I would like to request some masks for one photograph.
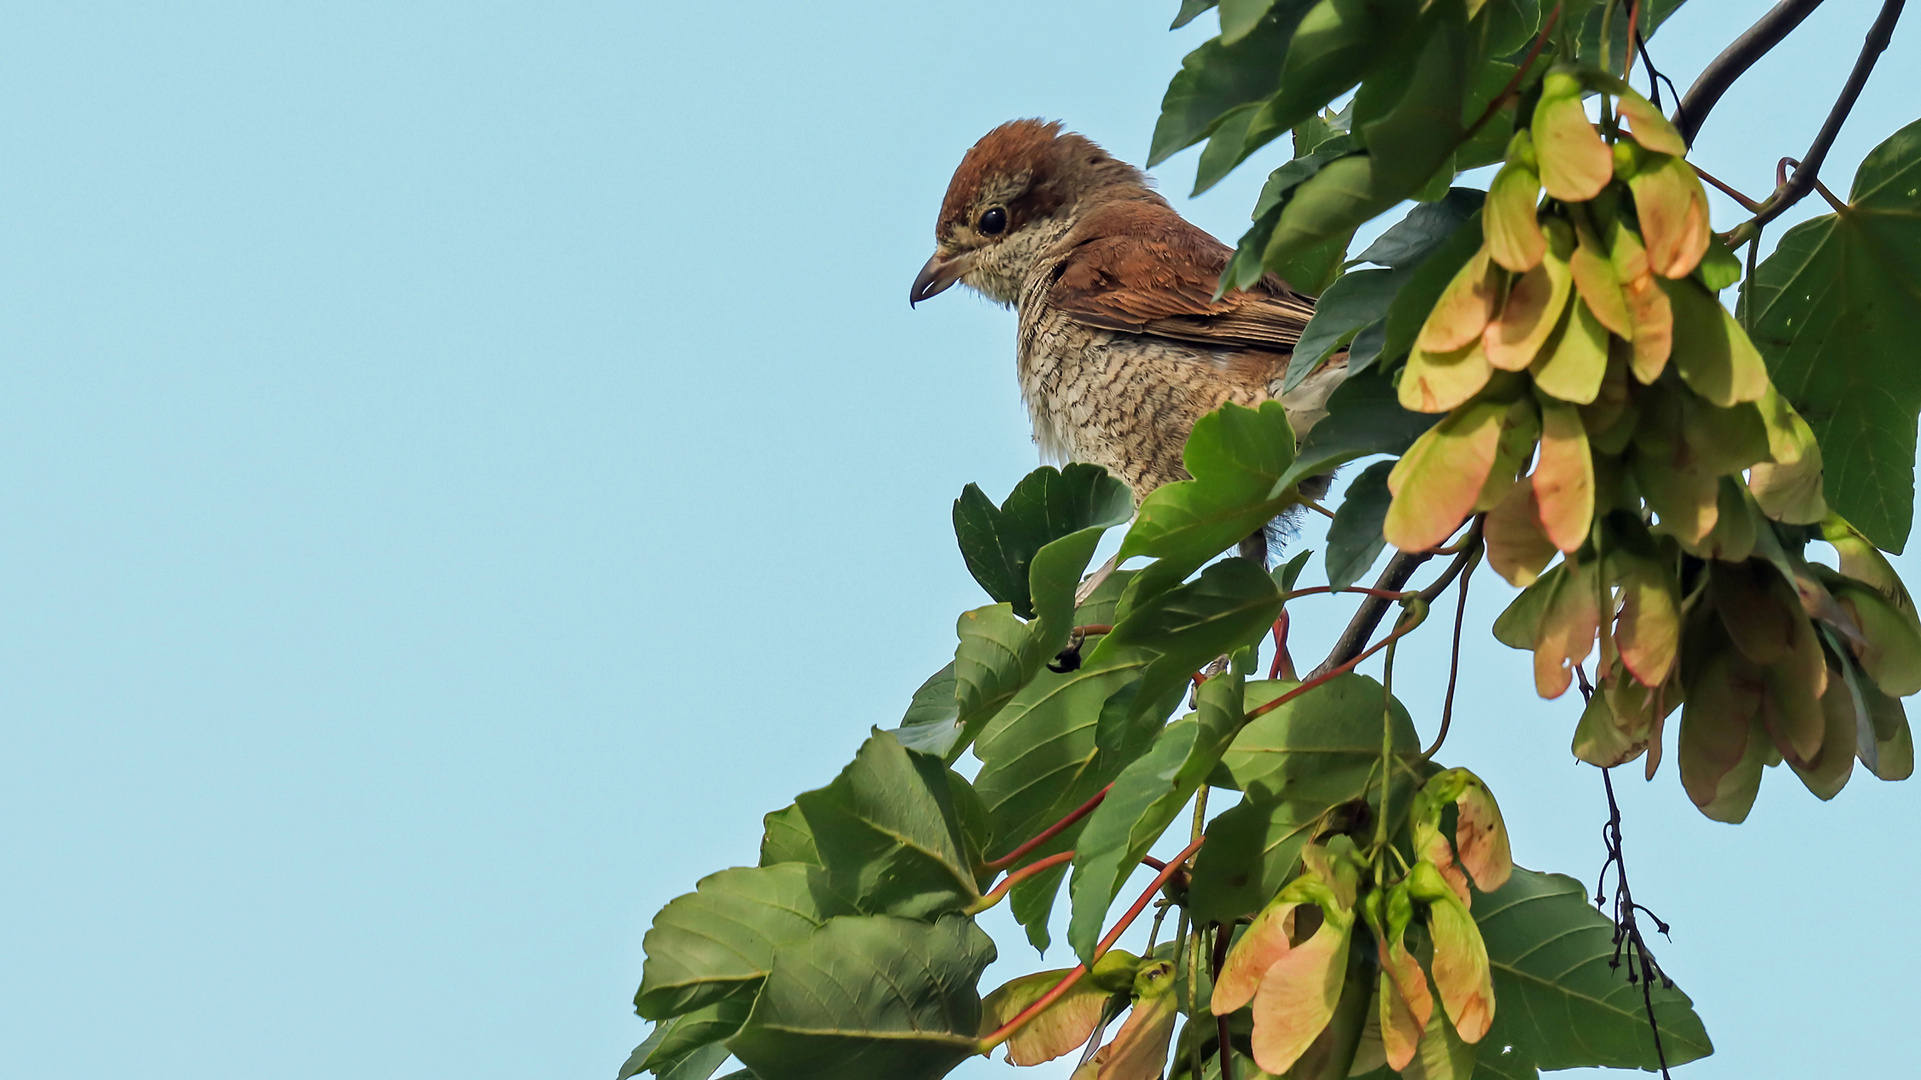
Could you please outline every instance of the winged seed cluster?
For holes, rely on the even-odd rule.
[[[1513,584],[1528,587],[1495,630],[1504,643],[1534,651],[1537,692],[1557,698],[1599,641],[1599,691],[1574,736],[1576,755],[1606,767],[1649,753],[1649,775],[1658,763],[1664,719],[1685,701],[1680,748],[1683,786],[1709,817],[1740,821],[1753,801],[1762,767],[1787,761],[1814,793],[1828,799],[1845,783],[1857,755],[1882,777],[1908,775],[1912,743],[1898,697],[1921,688],[1921,621],[1885,559],[1823,501],[1820,451],[1808,426],[1772,385],[1758,351],[1714,294],[1739,272],[1708,231],[1705,196],[1678,132],[1646,99],[1602,71],[1567,66],[1548,74],[1530,126],[1517,130],[1483,207],[1483,246],[1454,276],[1424,324],[1397,387],[1404,408],[1447,415],[1410,447],[1390,473],[1385,538],[1407,551],[1436,547],[1471,513],[1485,513],[1489,563]],[[1582,96],[1595,89],[1612,96],[1632,136],[1609,144],[1583,111]],[[1797,553],[1807,536],[1821,535],[1845,551],[1841,571],[1808,565]]]

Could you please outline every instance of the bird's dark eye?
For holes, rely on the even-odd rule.
[[[1007,218],[1005,210],[1000,207],[993,207],[982,213],[977,227],[979,232],[988,236],[997,236],[1007,228]]]

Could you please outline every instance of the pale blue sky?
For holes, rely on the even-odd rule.
[[[753,860],[761,813],[826,780],[950,653],[956,613],[983,601],[952,546],[948,505],[968,480],[999,496],[1036,463],[1012,376],[1012,316],[957,291],[911,313],[904,301],[950,170],[980,133],[1013,115],[1056,117],[1138,161],[1167,79],[1212,20],[1167,34],[1174,3],[781,4],[364,3],[14,3],[0,39],[0,957],[0,1072],[20,1077],[609,1077],[647,1028],[629,1012],[648,919],[704,872]],[[1742,829],[1700,819],[1671,773],[1623,786],[1635,893],[1676,926],[1660,957],[1696,998],[1721,1051],[1691,1077],[1874,1074],[1911,1055],[1921,788],[1860,778],[1828,806],[1776,773]],[[1575,706],[1534,698],[1525,662],[1483,632],[1509,590],[1485,574],[1477,587],[1463,710],[1444,758],[1479,770],[1505,804],[1521,862],[1592,879],[1601,859],[1599,777],[1567,756]],[[1836,0],[1731,93],[1702,135],[1700,161],[1755,193],[1813,135],[1876,4]],[[1873,142],[1921,113],[1921,27],[1903,26],[1829,163],[1838,189]],[[1681,85],[1765,3],[1695,0],[1656,41],[1656,57]],[[1158,170],[1185,213],[1232,240],[1278,146],[1201,200],[1186,202],[1192,153]],[[1413,649],[1397,679],[1418,722],[1432,727],[1442,675],[1433,649]],[[992,921],[1008,975],[1036,965],[1004,921]],[[1297,635],[1328,634],[1343,605],[1297,610]],[[977,1062],[957,1076],[1008,1076]]]

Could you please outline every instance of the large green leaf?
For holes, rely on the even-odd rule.
[[[1298,23],[1281,66],[1278,90],[1257,108],[1245,113],[1234,131],[1224,122],[1215,133],[1216,140],[1232,134],[1233,142],[1221,152],[1209,147],[1212,168],[1205,168],[1197,178],[1195,194],[1201,193],[1257,149],[1319,113],[1332,100],[1361,81],[1368,72],[1389,57],[1387,45],[1399,37],[1416,10],[1415,0],[1321,0],[1312,4],[1291,3],[1285,6]]]
[[[804,938],[837,910],[820,869],[793,862],[764,867],[727,869],[699,880],[695,892],[678,897],[663,908],[642,941],[646,958],[634,1008],[643,1018],[659,1020],[696,1009],[755,985],[767,974],[778,946]]]
[[[1290,389],[1319,366],[1324,359],[1363,328],[1384,318],[1389,305],[1405,280],[1405,274],[1385,269],[1363,269],[1348,272],[1336,281],[1317,301],[1314,315],[1304,329],[1291,357],[1286,376],[1286,387]]]
[[[1289,2],[1281,5],[1292,17],[1272,15],[1256,24],[1248,34],[1231,44],[1213,38],[1188,55],[1166,91],[1150,147],[1148,165],[1155,166],[1173,154],[1206,138],[1231,109],[1270,97],[1280,85],[1280,63],[1305,5]]]
[[[1593,3],[1588,6],[1586,18],[1582,21],[1578,39],[1578,57],[1582,62],[1599,66],[1599,57],[1606,4]],[[1658,29],[1685,0],[1645,0],[1640,7],[1640,22],[1638,28],[1642,37],[1652,39]],[[1623,9],[1618,9],[1612,19],[1607,68],[1614,74],[1621,75],[1628,54],[1627,21],[1623,16]]]
[[[976,1052],[981,1006],[975,982],[996,953],[992,940],[968,918],[950,915],[932,923],[882,916],[835,918],[805,939],[783,946],[744,1026],[727,1046],[761,1080],[896,1080],[939,1077]]]
[[[1386,696],[1381,684],[1363,675],[1343,675],[1248,723],[1226,753],[1212,783],[1244,789],[1244,801],[1213,819],[1194,867],[1190,895],[1196,919],[1227,922],[1266,904],[1293,874],[1301,847],[1324,821],[1340,806],[1358,801],[1378,805],[1380,752]],[[1250,712],[1296,687],[1296,683],[1265,681],[1247,685],[1246,706]],[[1418,754],[1419,744],[1404,709],[1395,701],[1392,722],[1397,751]],[[1394,806],[1403,814],[1412,783],[1404,776],[1396,780]]]
[[[1453,187],[1438,201],[1414,205],[1403,219],[1387,230],[1355,258],[1355,262],[1371,263],[1398,270],[1412,270],[1419,267],[1444,246],[1457,231],[1473,219],[1485,200],[1486,193],[1480,189]]]
[[[758,865],[763,867],[788,862],[820,865],[819,854],[815,846],[811,829],[796,805],[790,805],[780,810],[771,812],[763,817],[764,830]]]
[[[1231,668],[1208,680],[1199,690],[1198,711],[1164,728],[1149,751],[1130,763],[1115,780],[1113,788],[1082,831],[1073,864],[1072,903],[1069,942],[1083,962],[1091,963],[1109,908],[1127,878],[1207,778],[1243,723],[1242,703],[1246,653]]]
[[[963,908],[979,897],[946,768],[939,758],[906,750],[890,733],[878,732],[864,743],[853,762],[829,786],[800,795],[795,801],[807,821],[834,891],[852,902],[857,910],[922,918]]]
[[[1295,492],[1279,482],[1295,459],[1294,436],[1280,401],[1267,401],[1256,410],[1230,403],[1196,421],[1184,451],[1183,462],[1193,479],[1164,485],[1147,496],[1119,551],[1122,559],[1143,554],[1162,561],[1136,578],[1136,592],[1177,582],[1209,559],[1257,531],[1295,500]]]
[[[1280,594],[1269,576],[1248,560],[1230,559],[1211,565],[1197,580],[1138,601],[1088,655],[1081,669],[1064,674],[1043,672],[990,722],[976,749],[983,762],[975,786],[993,822],[997,853],[1016,847],[1092,796],[1150,744],[1193,673],[1208,661],[1258,639],[1279,613]]]
[[[1326,564],[1329,585],[1338,589],[1350,586],[1366,574],[1385,548],[1383,524],[1391,499],[1386,480],[1396,463],[1384,460],[1369,466],[1351,482],[1328,530]]]
[[[696,1010],[659,1023],[646,1045],[651,1046],[649,1053],[629,1060],[627,1077],[644,1070],[653,1072],[663,1080],[706,1080],[728,1056],[727,1048],[719,1044],[732,1036],[740,1029],[749,1013],[755,995],[752,989],[743,990]]]
[[[1054,651],[1033,626],[1017,619],[1006,604],[998,604],[963,613],[956,626],[959,639],[954,665],[959,728],[963,739],[971,736],[1025,686]]]
[[[916,691],[904,715],[900,727],[890,730],[902,744],[910,749],[939,756],[946,756],[958,740],[960,706],[957,697],[956,663],[950,662],[926,680]]]
[[[1366,369],[1380,355],[1387,340],[1386,321],[1405,285],[1430,276],[1421,266],[1473,217],[1485,196],[1477,189],[1455,188],[1434,203],[1419,204],[1353,261],[1377,263],[1387,269],[1362,269],[1345,274],[1326,290],[1292,355],[1286,375],[1286,388],[1291,389],[1342,343],[1351,342],[1348,360],[1349,377]],[[1391,360],[1406,352],[1405,342],[1385,354]],[[1439,290],[1438,285],[1427,301],[1430,307]]]
[[[1409,37],[1413,44],[1402,62],[1385,64],[1356,98],[1356,125],[1369,149],[1375,182],[1393,191],[1413,193],[1424,187],[1466,136],[1462,117],[1474,50],[1468,31],[1464,7],[1460,0],[1440,0],[1431,4]],[[1384,107],[1380,114],[1367,107],[1363,97],[1375,97]],[[1370,94],[1377,85],[1388,92]]]
[[[1149,656],[1153,658],[1143,673],[1141,695],[1150,702],[1187,683],[1200,667],[1217,657],[1231,655],[1240,647],[1258,642],[1279,615],[1283,600],[1274,580],[1259,564],[1237,557],[1212,564],[1197,579],[1175,589],[1135,599],[1089,657],[1089,664],[1100,665],[1112,658]]]
[[[1338,133],[1272,171],[1264,184],[1251,215],[1253,224],[1240,239],[1219,288],[1249,288],[1271,270],[1298,288],[1305,288],[1299,269],[1302,264],[1318,265],[1324,250],[1304,252],[1294,265],[1265,263],[1265,252],[1283,209],[1297,188],[1328,163],[1341,159],[1353,147],[1351,136]],[[1345,247],[1345,238],[1337,236],[1327,241],[1327,247],[1341,249],[1333,257],[1337,263]]]
[[[1218,0],[1182,0],[1178,13],[1168,29],[1178,29],[1190,22],[1199,15],[1217,6]]]
[[[1846,208],[1794,226],[1745,287],[1750,333],[1765,358],[1775,384],[1809,423],[1820,442],[1827,504],[1884,549],[1901,552],[1911,528],[1917,409],[1921,411],[1921,121],[1917,120],[1876,147],[1861,164]]]
[[[1562,875],[1539,873],[1517,868],[1502,889],[1475,898],[1471,909],[1485,941],[1494,977],[1496,1012],[1508,1042],[1533,1066],[1547,1070],[1594,1066],[1653,1070],[1658,1064],[1645,1010],[1643,989],[1650,991],[1668,1065],[1679,1065],[1711,1054],[1712,1044],[1687,995],[1678,989],[1629,981],[1627,967],[1611,968],[1608,962],[1615,952],[1613,924],[1589,903],[1584,885]]]
[[[1133,511],[1132,495],[1126,485],[1096,465],[1071,464],[1060,470],[1045,466],[1025,476],[998,509],[976,485],[969,484],[954,504],[953,517],[957,538],[970,572],[994,600],[1009,604],[1024,619],[1035,615],[1028,568],[1045,545],[1084,531],[1097,531],[1126,521]]]

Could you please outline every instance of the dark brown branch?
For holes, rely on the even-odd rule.
[[[1674,116],[1674,123],[1690,146],[1709,113],[1735,81],[1778,44],[1817,8],[1823,0],[1782,0],[1732,43],[1703,70],[1682,100]]]
[[[1881,11],[1870,28],[1862,50],[1842,90],[1822,127],[1791,178],[1769,201],[1768,207],[1753,219],[1757,227],[1773,220],[1812,191],[1825,158],[1866,83],[1879,57],[1889,44],[1893,30],[1904,8],[1905,0],[1884,0]]]
[[[1326,659],[1309,674],[1311,680],[1347,663],[1359,655],[1386,612],[1389,601],[1379,594],[1399,592],[1419,567],[1433,556],[1429,552],[1410,553],[1401,552],[1394,556],[1375,583],[1373,590],[1361,604]]]
[[[1422,564],[1439,552],[1396,553],[1328,655],[1308,678],[1316,678],[1352,661],[1363,649],[1385,615],[1389,601],[1383,594],[1398,593]],[[1450,548],[1456,552],[1454,560],[1437,580],[1417,594],[1430,604],[1448,587],[1467,565],[1470,555],[1478,559],[1482,521],[1477,518],[1459,542]]]
[[[1423,753],[1423,759],[1431,759],[1445,741],[1449,731],[1457,687],[1463,626],[1471,574],[1462,577],[1453,632],[1450,657],[1449,674],[1441,721],[1433,742]]]
[[[1881,53],[1885,51],[1906,0],[1885,0],[1880,12],[1870,28],[1862,49],[1848,78],[1814,141],[1796,166],[1792,175],[1775,190],[1752,219],[1738,226],[1727,235],[1729,247],[1737,247],[1755,237],[1760,229],[1815,190],[1821,165],[1858,98]]]

